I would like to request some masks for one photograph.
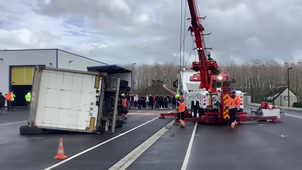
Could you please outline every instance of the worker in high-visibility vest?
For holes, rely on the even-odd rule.
[[[182,96],[180,94],[176,94],[175,96],[176,102],[176,106],[177,108],[179,104],[179,100]]]
[[[7,104],[7,111],[10,111],[11,109],[11,100],[12,96],[10,92],[6,94],[5,93],[5,97]]]
[[[127,99],[125,95],[126,94],[121,94],[122,100],[123,113],[125,114],[125,119],[127,119],[127,115],[128,111],[127,106]]]
[[[14,103],[16,96],[14,93],[14,91],[11,91],[11,106],[12,110],[15,110],[14,105]]]
[[[236,120],[237,112],[240,108],[240,99],[236,94],[235,95],[236,91],[231,91],[231,94],[229,99],[228,100],[227,104],[227,108],[229,111],[229,113],[231,121],[231,126],[234,130],[235,126],[239,123]]]
[[[30,106],[31,98],[31,93],[29,90],[28,93],[25,95],[25,99],[27,103],[28,108]]]
[[[183,99],[183,98],[180,97],[179,100],[179,104],[177,108],[178,114],[178,119],[180,123],[180,127],[185,127],[185,120],[184,122],[185,116],[185,109],[186,111],[185,102]]]

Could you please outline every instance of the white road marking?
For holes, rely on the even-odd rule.
[[[24,120],[26,121],[24,121],[12,122],[0,124],[0,126],[6,126],[10,125],[24,123],[29,121]]]
[[[157,132],[152,136],[140,145],[127,155],[111,167],[110,166],[109,170],[124,170],[127,168],[136,160],[149,148],[161,137],[169,130],[165,126]],[[173,119],[171,122],[166,125],[167,126],[172,126],[175,121]]]
[[[158,119],[158,117],[155,118],[144,123],[129,130],[116,136],[105,141],[96,145],[81,152],[66,159],[58,163],[44,169],[45,170],[50,170],[63,164],[69,161],[86,153],[101,146],[114,140],[115,139],[116,139],[129,133],[137,129],[154,121]],[[169,112],[169,113],[174,111],[173,110]]]
[[[292,117],[300,119],[302,119],[302,117],[300,116],[293,115],[289,114],[283,114],[286,116]]]
[[[197,128],[198,124],[198,122],[196,122],[194,128],[192,132],[191,137],[186,153],[182,166],[181,170],[186,170],[187,168],[187,167],[189,160],[193,144]]]
[[[11,142],[11,140],[7,140],[7,141],[0,142],[0,145],[5,144]]]

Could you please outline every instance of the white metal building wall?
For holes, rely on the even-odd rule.
[[[54,49],[45,49],[43,50],[4,50],[0,51],[0,90],[3,94],[7,93],[9,89],[10,79],[10,66],[14,66],[39,65],[45,65],[49,67],[55,67],[56,65],[56,50]]]
[[[87,71],[87,67],[92,66],[97,66],[106,65],[108,64],[98,61],[92,59],[77,55],[77,54],[70,53],[66,51],[60,50],[58,50],[58,68],[72,69],[73,70]]]
[[[10,83],[10,66],[24,66],[45,65],[48,67],[53,67],[69,69],[77,70],[86,71],[88,66],[93,66],[108,65],[105,63],[101,62],[88,58],[62,50],[58,49],[24,49],[20,50],[0,50],[0,91],[4,94],[8,92]]]

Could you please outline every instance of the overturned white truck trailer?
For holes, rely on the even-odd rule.
[[[79,71],[38,66],[35,71],[32,90],[32,100],[30,106],[30,113],[28,123],[28,125],[20,127],[20,135],[35,135],[49,132],[54,130],[71,131],[78,132],[95,133],[103,131],[107,131],[109,127],[112,127],[112,133],[116,127],[122,127],[124,123],[124,113],[120,104],[119,94],[129,92],[128,80],[125,80],[125,77],[132,78],[132,72],[129,70],[119,68],[118,70],[111,67],[98,67],[90,68],[91,71]],[[113,77],[112,75],[117,76],[119,74],[124,77]]]

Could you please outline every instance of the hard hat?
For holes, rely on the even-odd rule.
[[[125,94],[123,93],[120,95],[123,97],[125,97]]]
[[[178,98],[181,96],[178,94],[177,93],[175,97]]]

